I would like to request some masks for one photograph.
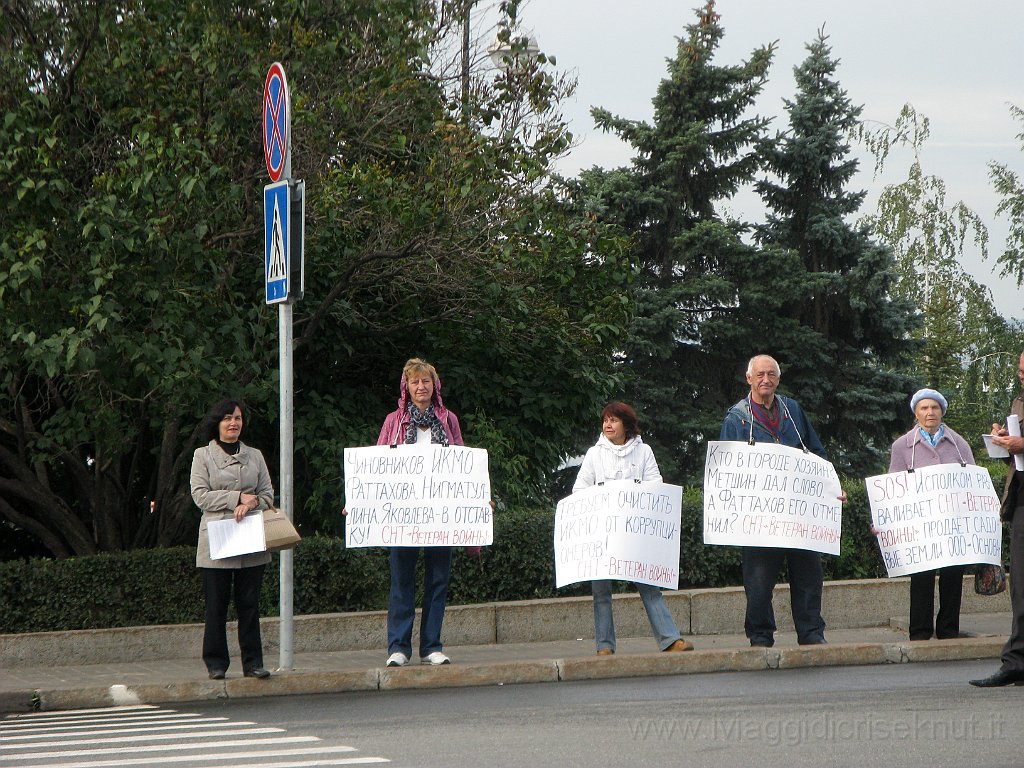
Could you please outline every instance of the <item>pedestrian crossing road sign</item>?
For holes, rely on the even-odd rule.
[[[266,304],[282,303],[289,298],[290,258],[290,227],[289,184],[287,180],[264,187],[265,246],[265,274]]]

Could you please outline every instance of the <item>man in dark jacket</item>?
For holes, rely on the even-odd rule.
[[[1000,669],[990,677],[969,681],[972,685],[980,687],[997,687],[1012,684],[1024,684],[1024,486],[1024,473],[1016,470],[1013,457],[1024,453],[1024,437],[1010,436],[1006,427],[998,424],[992,424],[993,443],[1007,449],[1011,456],[1001,507],[1001,519],[1011,523],[1010,558],[1010,584],[1012,619],[1011,632],[1002,652]],[[1024,425],[1024,391],[1014,399],[1010,411]],[[1024,387],[1024,353],[1019,360],[1017,376]]]
[[[742,547],[743,580],[746,597],[745,633],[753,647],[769,647],[773,645],[776,626],[772,602],[773,592],[784,562],[788,562],[793,618],[800,644],[824,644],[825,623],[821,613],[823,574],[820,553],[808,550],[766,547]],[[807,450],[827,459],[824,448],[802,409],[796,401],[776,394],[781,374],[778,362],[768,355],[757,355],[749,361],[745,375],[751,393],[728,410],[720,432],[721,441],[770,442]]]

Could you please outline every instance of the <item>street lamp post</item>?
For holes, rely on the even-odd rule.
[[[488,55],[495,67],[503,71],[511,69],[518,69],[536,59],[540,52],[536,38],[532,34],[505,38],[499,33],[487,48]]]

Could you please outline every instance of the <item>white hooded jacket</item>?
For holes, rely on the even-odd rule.
[[[611,443],[603,433],[595,445],[587,451],[572,489],[573,493],[604,481],[627,479],[661,482],[662,477],[655,458],[652,449],[644,443],[639,435],[630,438],[621,446]]]

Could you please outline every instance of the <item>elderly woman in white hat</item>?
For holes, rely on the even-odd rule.
[[[960,435],[943,423],[943,418],[948,406],[946,398],[936,390],[926,388],[918,391],[911,397],[910,406],[916,420],[914,427],[892,444],[889,473],[911,471],[917,468],[942,464],[976,464],[971,448]],[[929,640],[934,635],[940,639],[961,637],[959,626],[964,566],[949,566],[939,569],[920,572],[911,575],[909,640]],[[936,572],[939,579],[939,612],[934,616],[934,593]]]

